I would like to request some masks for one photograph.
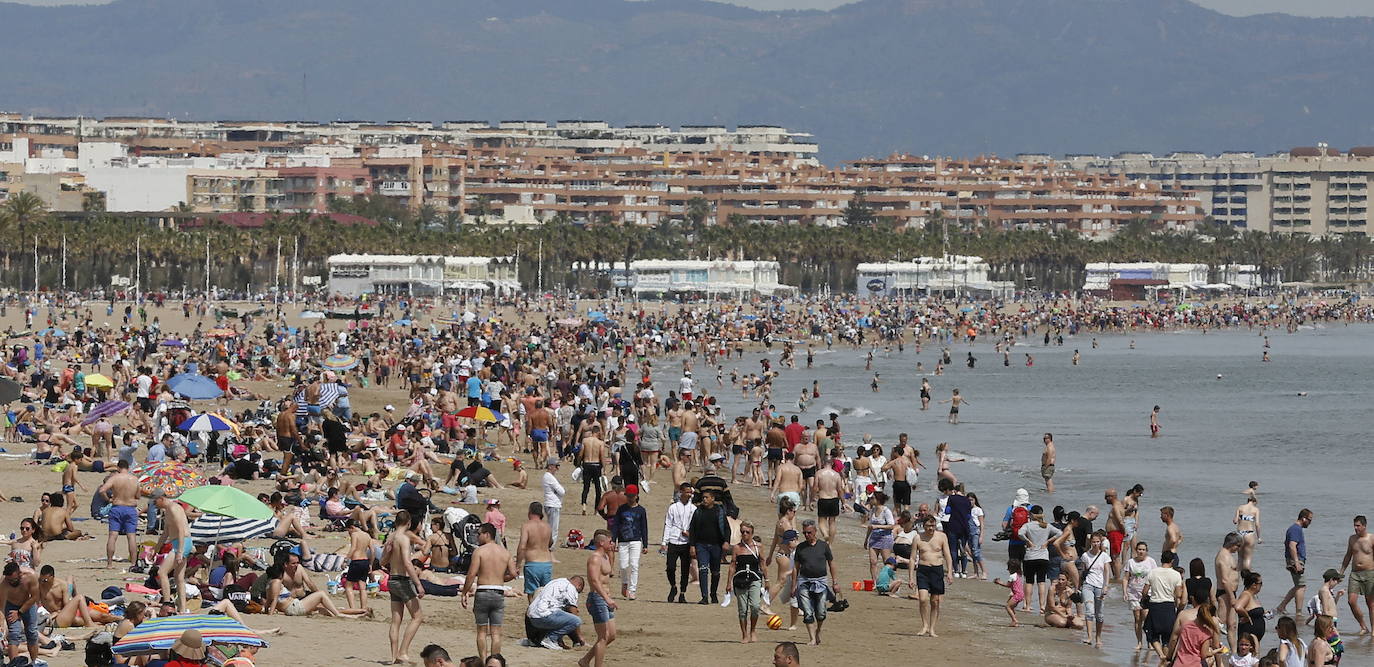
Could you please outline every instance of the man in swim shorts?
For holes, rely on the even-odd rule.
[[[524,591],[527,596],[527,602],[532,599],[535,592],[552,580],[552,554],[549,548],[552,537],[552,528],[545,518],[544,504],[538,502],[531,502],[527,512],[527,520],[521,527],[520,539],[516,551],[517,564],[524,563],[521,570],[524,581]]]
[[[139,573],[144,571],[138,563],[135,537],[138,531],[138,511],[136,507],[139,493],[137,480],[129,473],[129,461],[121,459],[118,463],[116,473],[108,477],[96,493],[107,497],[111,503],[108,514],[109,534],[107,542],[107,568],[112,566],[114,550],[119,535],[125,536],[128,544],[130,572]]]

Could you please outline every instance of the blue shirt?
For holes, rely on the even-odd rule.
[[[882,591],[886,591],[891,587],[895,573],[893,566],[885,564],[883,568],[879,571],[876,582],[875,582],[877,590]]]
[[[469,378],[466,383],[467,395],[470,398],[479,398],[481,395],[481,388],[482,384],[480,378],[474,376]]]
[[[166,447],[160,442],[159,442],[149,447],[148,453],[145,459],[145,463],[160,462],[164,461],[166,456]]]
[[[1286,531],[1284,540],[1285,554],[1287,560],[1288,548],[1288,543],[1296,543],[1296,552],[1299,560],[1306,561],[1305,535],[1303,528],[1299,523],[1294,523]]]

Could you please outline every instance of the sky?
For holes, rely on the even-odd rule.
[[[1198,4],[1226,13],[1236,15],[1246,15],[1271,12],[1279,12],[1302,16],[1326,16],[1331,17],[1354,16],[1374,16],[1374,3],[1369,0],[1192,0]],[[788,9],[828,9],[847,3],[848,0],[720,0],[726,2],[765,10]],[[102,4],[102,0],[7,0],[26,4],[47,5],[70,4]]]

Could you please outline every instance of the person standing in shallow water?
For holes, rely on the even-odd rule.
[[[950,403],[951,405],[947,422],[953,424],[959,424],[960,407],[967,403],[967,399],[961,396],[958,388],[954,388],[950,399],[940,401],[940,403]]]
[[[1160,429],[1160,425],[1158,417],[1161,409],[1159,405],[1155,405],[1149,417],[1149,425],[1151,434],[1151,438],[1155,438],[1159,437]]]

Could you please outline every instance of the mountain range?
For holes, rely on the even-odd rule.
[[[698,0],[117,0],[107,5],[43,7],[0,2],[0,110],[57,115],[145,115],[200,119],[428,120],[599,119],[618,124],[774,124],[814,134],[827,161],[900,152],[959,155],[980,153],[1251,150],[1266,152],[1323,141],[1340,148],[1374,142],[1374,18],[1314,19],[1275,14],[1234,18],[1182,0],[864,0],[829,11],[764,12]]]

